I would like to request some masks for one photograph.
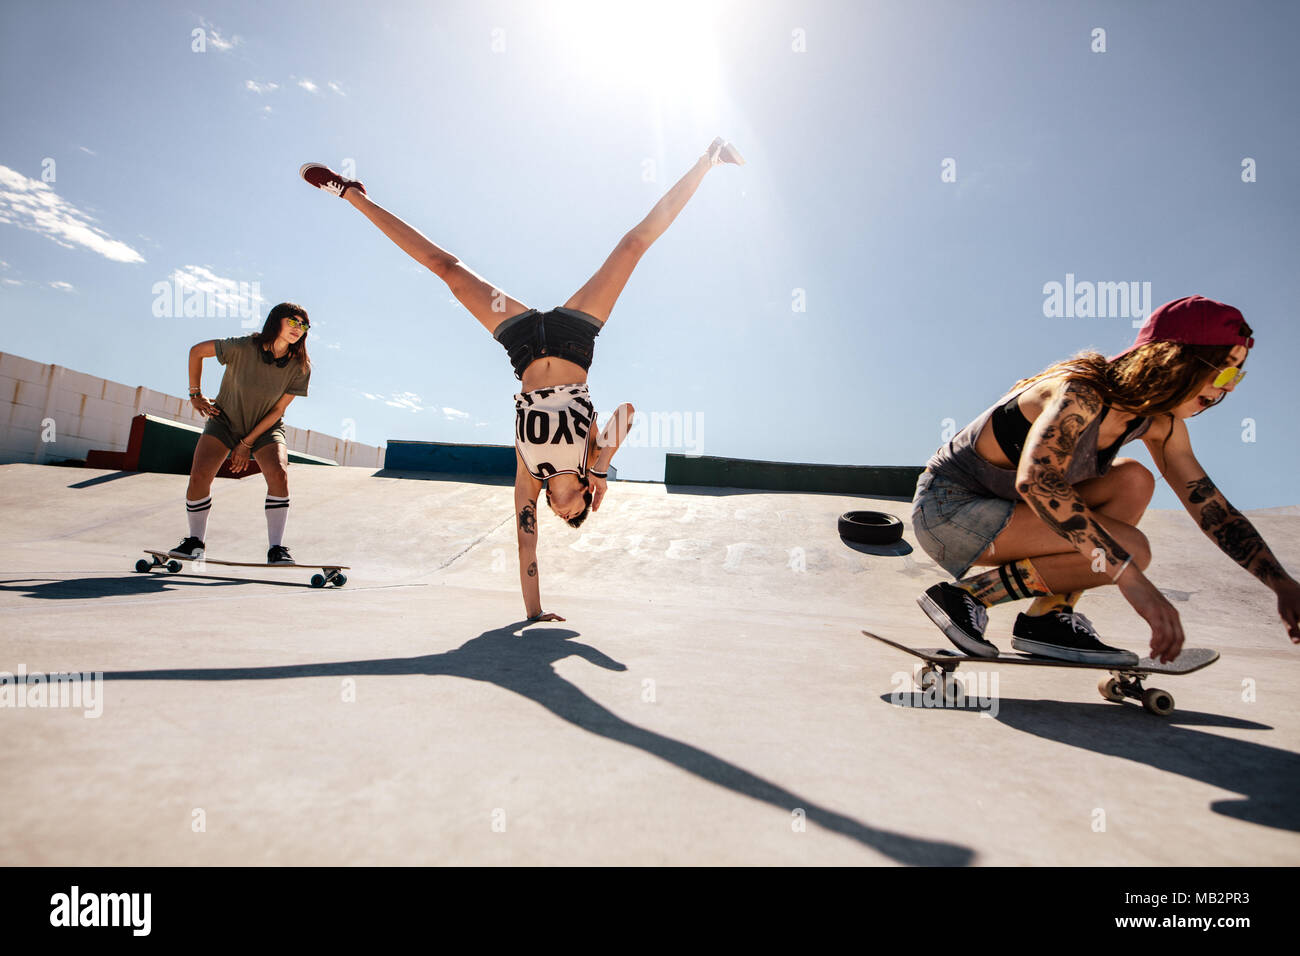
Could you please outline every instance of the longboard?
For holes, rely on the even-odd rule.
[[[168,552],[149,549],[142,549],[151,556],[151,560],[139,559],[135,565],[135,571],[142,573],[147,573],[158,567],[164,568],[171,573],[179,572],[184,561],[201,561],[206,564],[234,567],[249,567],[283,569],[288,568],[319,567],[323,573],[312,575],[311,586],[319,589],[329,583],[341,588],[348,579],[341,571],[350,570],[349,566],[336,565],[307,562],[297,562],[293,564],[274,564],[226,561],[204,557],[196,559],[173,555]]]
[[[1184,648],[1173,662],[1163,663],[1148,657],[1140,660],[1134,665],[1121,666],[1058,660],[1016,652],[1006,652],[995,658],[985,658],[962,653],[952,648],[914,648],[864,630],[863,634],[920,659],[925,662],[918,679],[923,689],[939,682],[947,694],[952,681],[949,675],[965,662],[993,667],[1001,665],[1055,667],[1106,671],[1111,676],[1102,678],[1097,688],[1106,700],[1121,702],[1126,698],[1138,700],[1147,711],[1164,717],[1174,710],[1174,698],[1169,692],[1156,688],[1144,688],[1142,679],[1153,674],[1182,675],[1205,668],[1219,659],[1219,651],[1207,648]]]

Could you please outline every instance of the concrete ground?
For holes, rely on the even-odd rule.
[[[1221,554],[1181,512],[1151,512],[1143,523],[1157,554],[1150,575],[1177,604],[1191,645],[1220,648],[1223,659],[1204,671],[1154,682],[1175,693],[1178,710],[1166,719],[1099,697],[1096,671],[993,666],[975,670],[964,707],[933,707],[911,693],[912,658],[860,635],[862,627],[915,646],[944,643],[914,599],[942,574],[920,550],[854,551],[837,537],[836,515],[863,506],[907,517],[907,502],[613,483],[604,508],[577,532],[544,512],[539,556],[544,602],[567,622],[523,625],[508,486],[295,466],[289,542],[298,558],[352,564],[345,588],[312,590],[307,568],[132,573],[141,547],[171,548],[184,534],[183,477],[8,464],[0,470],[0,671],[28,675],[17,686],[0,674],[0,862],[11,864],[899,864],[1260,865],[1300,863],[1300,705],[1288,682],[1300,679],[1300,650],[1287,642],[1270,593]],[[207,540],[212,558],[263,560],[262,481],[219,481]],[[41,689],[33,673],[103,671],[100,717],[80,709],[13,706]],[[1110,641],[1141,651],[1149,632],[1113,589],[1088,595],[1082,608]],[[1250,514],[1285,565],[1300,572],[1300,507]],[[1016,604],[993,609],[989,636],[1006,649]]]

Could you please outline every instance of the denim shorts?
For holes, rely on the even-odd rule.
[[[957,580],[963,577],[978,558],[1008,525],[1014,512],[1015,502],[1000,498],[981,495],[948,478],[934,475],[927,468],[919,478],[911,512],[914,534],[922,549]]]
[[[577,364],[585,370],[589,369],[593,358],[595,337],[599,334],[602,324],[597,318],[581,311],[560,307],[544,313],[531,309],[503,321],[494,332],[494,336],[506,349],[517,378],[521,379],[528,366],[537,359],[548,356],[558,357]]]
[[[234,434],[230,420],[223,411],[207,420],[202,434],[214,436],[228,448],[232,450],[244,436]],[[284,424],[282,418],[260,435],[252,445],[251,451],[256,451],[265,446],[273,443],[287,444]]]

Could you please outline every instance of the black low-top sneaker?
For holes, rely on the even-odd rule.
[[[1055,659],[1088,664],[1127,666],[1136,665],[1138,656],[1132,652],[1108,646],[1099,640],[1095,628],[1087,618],[1067,606],[1039,616],[1018,615],[1013,628],[1013,648],[1024,653]]]
[[[295,565],[296,563],[285,546],[280,545],[271,547],[268,551],[267,563],[271,565]]]
[[[336,196],[342,197],[348,188],[356,188],[364,195],[366,191],[364,185],[358,181],[345,178],[322,164],[314,163],[306,163],[300,169],[300,177],[311,185],[324,190]]]
[[[167,553],[171,556],[195,559],[201,556],[205,550],[204,542],[197,538],[192,536],[186,538],[177,546]]]
[[[964,589],[946,582],[941,582],[928,589],[917,602],[930,618],[960,650],[973,656],[995,659],[999,654],[997,647],[983,637],[988,622],[987,609]]]

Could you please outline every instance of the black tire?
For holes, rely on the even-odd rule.
[[[838,520],[839,535],[847,541],[858,543],[880,545],[891,544],[901,540],[903,533],[903,524],[897,517],[884,513],[868,511],[855,511],[842,514]]]
[[[148,573],[151,569],[153,565],[147,560],[143,559],[139,559],[135,564],[135,571],[141,573]]]

